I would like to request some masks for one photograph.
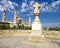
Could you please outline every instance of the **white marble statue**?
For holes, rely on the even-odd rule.
[[[35,16],[39,16],[40,12],[39,7],[40,9],[40,3],[39,5],[37,1],[33,6],[34,8],[34,14]]]
[[[39,18],[40,12],[39,7],[40,9],[40,4],[37,2],[33,5],[35,18],[32,24],[32,32],[30,36],[35,36],[42,37],[42,26]]]

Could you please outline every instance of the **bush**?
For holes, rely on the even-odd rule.
[[[12,29],[16,29],[27,30],[31,30],[31,27],[26,26],[26,28],[23,24],[18,26],[16,26],[18,27],[14,26],[11,28],[7,27],[9,26],[4,25],[0,25],[0,30]]]
[[[51,30],[60,31],[60,28],[56,27],[52,28],[49,28],[49,30]]]
[[[20,25],[19,24],[18,29],[24,29],[24,25],[22,25],[24,24]]]
[[[31,27],[26,26],[26,28],[23,24],[19,26],[18,25],[18,29],[21,29],[24,30],[22,29],[27,30],[31,30]]]
[[[31,30],[31,27],[27,27],[29,26],[25,27],[25,30]]]
[[[16,29],[16,28],[15,24],[12,28],[9,29]]]
[[[9,27],[5,25],[0,25],[0,30],[10,29],[9,28]]]

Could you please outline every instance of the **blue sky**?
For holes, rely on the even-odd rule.
[[[28,17],[30,16],[32,18],[32,22],[34,20],[33,7],[32,7],[35,2],[39,2],[41,6],[40,10],[40,14],[41,13],[39,17],[44,27],[45,26],[60,26],[60,0],[0,0],[0,22],[2,19],[2,13],[5,9],[6,11],[6,17],[8,21],[10,18],[10,21],[13,21],[14,14],[13,14],[15,9],[16,11],[17,9],[19,17],[21,17],[24,21],[28,22]]]

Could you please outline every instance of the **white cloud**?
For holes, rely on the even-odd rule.
[[[16,6],[18,6],[18,4],[14,2],[13,4]]]
[[[23,8],[27,6],[28,5],[24,2],[23,2],[21,7]]]
[[[14,2],[12,2],[8,0],[1,0],[0,3],[0,11],[8,10],[9,12],[10,9],[13,10],[16,8],[14,7],[19,5],[18,4]]]
[[[4,8],[1,4],[0,6],[0,11],[4,11],[5,7]]]
[[[52,3],[52,7],[55,7],[60,5],[60,1],[59,0],[57,1]]]
[[[44,12],[55,12],[59,9],[60,1],[59,0],[54,2],[50,4],[49,4],[46,2],[41,3],[41,11]]]
[[[27,4],[27,0],[23,0],[26,2]]]
[[[30,3],[31,6],[36,2],[32,0]]]
[[[59,9],[60,1],[60,0],[53,2],[50,4],[47,3],[49,2],[43,2],[39,5],[41,5],[40,11],[43,12],[55,12]],[[25,0],[25,2],[23,2],[21,6],[22,10],[20,11],[24,12],[28,12],[28,11],[32,12],[33,8],[33,6],[32,5],[36,2],[34,0],[30,0],[30,2],[31,3],[27,4],[28,0]]]
[[[22,7],[21,12],[25,12],[26,10],[27,9],[23,8]]]
[[[41,12],[51,12],[53,9],[51,5],[50,5],[46,2],[42,3],[41,4],[41,9],[40,7]]]
[[[27,2],[23,2],[21,6],[21,12],[23,12],[27,11],[28,7],[28,6]]]
[[[33,9],[32,5],[36,2],[32,0],[31,0],[29,4],[27,4],[28,0],[24,0],[26,1],[22,3],[21,8],[21,12],[27,12],[27,11],[31,13]]]

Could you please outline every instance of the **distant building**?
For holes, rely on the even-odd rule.
[[[6,13],[4,9],[4,12],[2,14],[2,22],[6,22]]]
[[[5,26],[10,27],[10,23],[4,22],[0,22],[0,25],[7,25]]]
[[[12,28],[14,26],[13,22],[9,21],[8,23],[10,24],[10,28]]]
[[[10,23],[6,22],[6,14],[5,9],[2,14],[2,22],[0,22],[0,25],[7,25],[5,26],[10,27]]]
[[[29,16],[29,22],[22,21],[24,20],[18,16],[18,13],[15,9],[14,13],[14,17],[13,21],[6,21],[6,13],[4,9],[4,12],[2,14],[2,22],[0,22],[0,26],[1,24],[4,25],[11,27],[10,28],[14,26],[16,26],[16,27],[23,24],[25,26],[31,26],[31,18]]]
[[[31,26],[31,21],[32,23],[31,18],[31,17],[29,17],[29,26]]]
[[[13,22],[14,26],[17,26],[17,23],[18,13],[15,9],[14,14],[14,18]]]

